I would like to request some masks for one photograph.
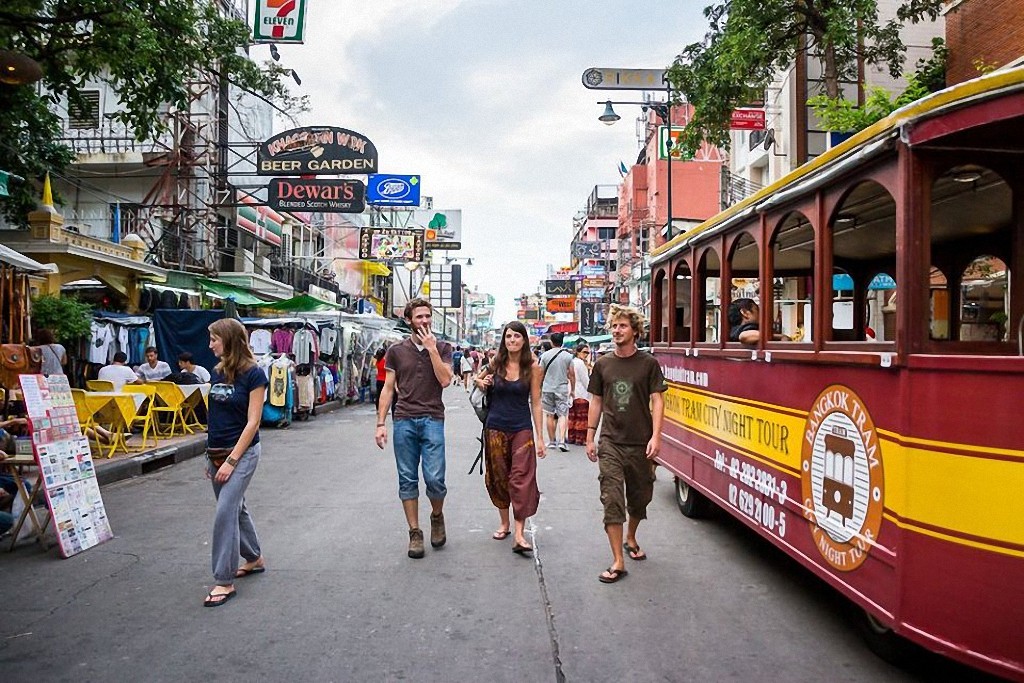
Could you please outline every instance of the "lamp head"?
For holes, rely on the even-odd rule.
[[[615,112],[609,99],[605,104],[605,111],[599,116],[599,120],[607,125],[611,125],[618,121],[621,117]]]
[[[0,50],[0,82],[9,85],[26,85],[42,79],[43,74],[40,65],[30,57],[22,53],[8,50]]]

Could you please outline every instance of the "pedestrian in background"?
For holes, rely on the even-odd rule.
[[[562,346],[564,338],[563,333],[557,332],[551,335],[551,348],[543,353],[539,361],[543,373],[542,402],[546,422],[548,439],[547,448],[556,448],[564,452],[568,451],[565,441],[566,437],[565,431],[571,396],[575,393],[575,380],[571,369],[573,354]]]
[[[375,358],[376,384],[374,398],[375,408],[379,408],[379,400],[386,380],[385,357],[387,348],[383,346],[376,351],[374,358]]]
[[[245,503],[245,492],[257,468],[261,452],[259,428],[268,381],[263,371],[256,365],[244,326],[236,319],[224,318],[209,325],[210,349],[219,360],[211,377],[213,383],[209,396],[208,415],[207,477],[211,479],[217,504],[212,539],[212,564],[215,583],[203,604],[208,607],[219,607],[236,595],[234,584],[236,579],[265,571],[265,564],[253,521]],[[246,561],[239,567],[239,555]]]
[[[399,493],[409,530],[408,557],[416,559],[425,555],[423,531],[419,527],[418,507],[419,489],[418,472],[421,468],[431,509],[431,546],[438,549],[446,544],[446,533],[443,506],[447,490],[445,483],[445,453],[443,389],[452,383],[452,346],[437,339],[432,332],[432,306],[429,301],[417,298],[407,303],[403,315],[413,331],[409,338],[390,347],[385,357],[386,379],[377,410],[375,442],[382,450],[387,441],[386,420],[393,398],[397,396],[393,409],[394,425],[393,433],[395,458],[398,472]]]
[[[574,357],[572,363],[572,371],[574,378],[574,391],[570,397],[572,401],[569,411],[567,422],[567,443],[575,445],[586,445],[586,431],[589,407],[589,394],[588,390],[590,375],[590,348],[584,343],[578,342],[574,352]]]
[[[637,529],[653,496],[654,460],[659,453],[664,407],[662,392],[667,389],[660,365],[651,354],[637,349],[635,340],[642,334],[644,320],[634,308],[611,305],[608,318],[615,351],[602,356],[594,365],[589,384],[590,402],[586,448],[589,460],[599,463],[600,498],[604,508],[603,522],[613,555],[612,565],[597,577],[604,583],[614,583],[628,574],[624,564],[623,550],[628,551],[630,558],[639,562],[647,557],[636,539]],[[595,446],[594,435],[600,425],[602,433],[599,446]],[[628,524],[624,542],[623,527],[628,518]]]
[[[460,360],[460,372],[461,382],[468,393],[474,370],[473,350],[472,347],[468,347],[463,353]]]
[[[537,512],[540,494],[536,479],[536,459],[545,457],[541,403],[542,373],[528,346],[528,333],[523,323],[512,321],[506,325],[494,359],[475,379],[477,386],[488,392],[489,410],[485,427],[485,483],[490,499],[499,512],[500,525],[491,538],[502,541],[510,535],[510,505],[514,516],[514,552],[524,555],[533,551],[524,534],[526,520]]]
[[[41,373],[47,376],[54,375],[65,375],[64,367],[67,363],[67,355],[65,347],[56,342],[53,332],[46,328],[36,330],[35,339],[41,350],[42,357],[41,368]]]

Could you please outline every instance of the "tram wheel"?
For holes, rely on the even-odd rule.
[[[906,661],[907,657],[911,655],[911,643],[896,633],[866,610],[859,610],[858,628],[863,639],[870,650],[877,656],[890,664],[899,665]]]
[[[682,514],[688,518],[697,519],[705,517],[710,510],[711,504],[708,499],[680,478],[676,477],[675,481],[676,489],[676,502]]]

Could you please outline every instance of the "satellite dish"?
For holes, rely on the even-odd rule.
[[[774,129],[769,129],[766,133],[766,135],[762,144],[764,150],[768,151],[775,142],[775,133]]]

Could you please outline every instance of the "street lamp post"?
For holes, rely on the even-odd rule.
[[[605,109],[598,120],[610,126],[622,118],[614,110],[612,104],[639,104],[645,112],[650,108],[667,126],[667,138],[666,142],[667,160],[667,189],[666,198],[667,208],[666,239],[670,240],[674,235],[672,188],[672,163],[673,159],[672,150],[673,146],[671,114],[672,109],[671,98],[671,91],[668,91],[668,101],[662,103],[656,102],[612,102],[608,100],[597,104],[605,104]]]

